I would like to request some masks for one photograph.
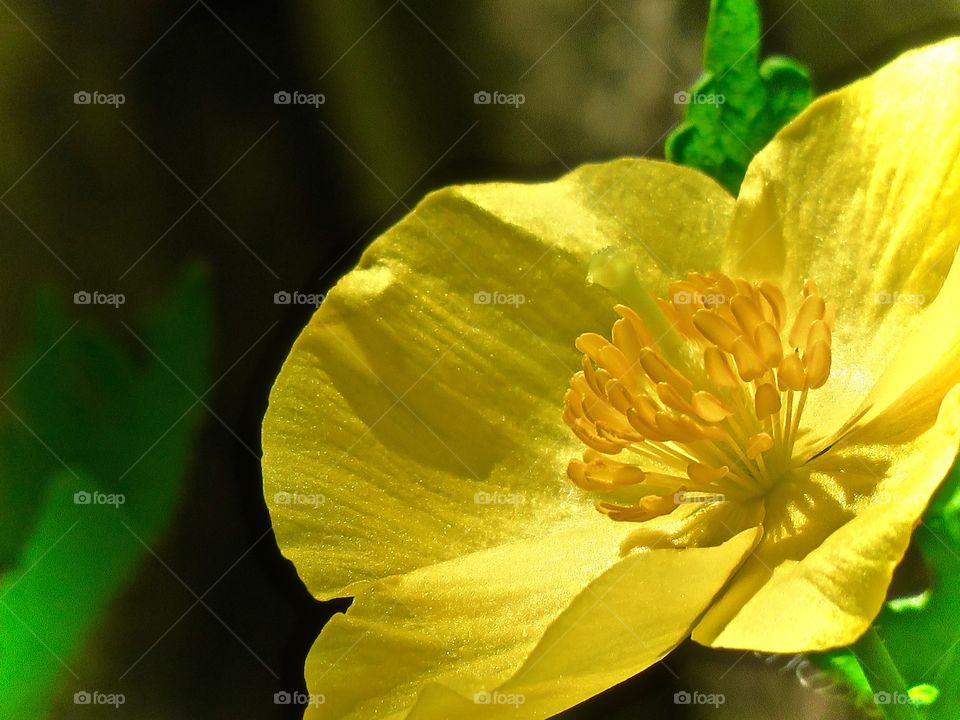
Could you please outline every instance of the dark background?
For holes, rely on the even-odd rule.
[[[572,0],[448,2],[365,0],[334,2],[258,3],[209,0],[163,3],[2,1],[0,9],[0,372],[27,331],[24,311],[40,286],[55,286],[65,298],[86,287],[127,295],[121,309],[72,308],[82,323],[99,324],[129,347],[123,327],[160,299],[190,259],[209,266],[215,302],[214,380],[226,373],[213,392],[178,511],[164,539],[130,579],[80,657],[87,686],[121,690],[128,703],[110,716],[137,718],[297,718],[298,710],[273,705],[273,692],[303,688],[302,659],[326,618],[347,603],[315,604],[276,548],[262,496],[259,463],[259,428],[272,380],[312,308],[274,304],[275,291],[324,292],[353,265],[364,247],[430,190],[451,183],[510,178],[551,178],[582,162],[633,154],[662,157],[663,138],[681,116],[672,96],[696,79],[707,3],[689,0]],[[766,718],[841,717],[850,710],[748,654],[711,652],[685,645],[662,665],[568,713],[568,717],[671,717]],[[866,74],[908,47],[958,32],[960,8],[955,2],[764,1],[765,53],[787,52],[810,66],[820,93]],[[728,697],[720,710],[677,708],[671,696],[691,679]],[[75,105],[72,94],[82,90],[125,94],[122,107]],[[474,105],[477,90],[525,94],[521,108]],[[321,107],[274,105],[279,90],[325,94]],[[53,714],[56,718],[93,717],[96,710],[74,706],[69,682]],[[116,679],[142,657],[120,684]]]

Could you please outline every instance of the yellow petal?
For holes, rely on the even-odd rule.
[[[950,268],[960,236],[960,103],[960,40],[955,39],[907,53],[870,77],[819,99],[774,138],[752,161],[741,190],[724,268],[731,272],[779,283],[796,311],[805,280],[812,277],[824,299],[835,306],[833,372],[826,386],[810,396],[805,415],[828,434],[851,417],[907,334],[937,295]]]
[[[764,538],[693,633],[693,640],[716,647],[743,648],[776,653],[816,651],[851,644],[866,630],[882,606],[890,579],[930,498],[954,462],[960,442],[960,385],[945,397],[935,424],[930,428],[914,427],[914,439],[884,443],[889,417],[883,417],[855,431],[827,453],[809,464],[809,478],[775,490],[767,502]]]
[[[929,425],[936,416],[940,400],[949,389],[960,382],[960,323],[957,319],[957,309],[960,305],[960,264],[955,262],[938,296],[904,342],[892,354],[892,358],[864,404],[866,414],[862,422],[867,422],[882,414],[887,415],[886,433],[891,434],[899,427],[909,432],[910,428]]]
[[[698,266],[717,262],[734,201],[716,183],[693,171],[644,160],[622,160],[579,169],[555,182],[540,185],[494,184],[451,188],[432,194],[410,215],[370,246],[357,268],[337,283],[296,343],[272,391],[263,431],[265,493],[280,546],[314,594],[323,598],[350,594],[352,586],[583,523],[611,525],[565,477],[566,463],[584,448],[560,419],[565,389],[581,361],[573,343],[580,334],[610,326],[618,299],[603,287],[585,284],[591,261],[603,248],[620,248],[639,257],[640,271],[655,287]]]
[[[429,567],[364,588],[346,614],[336,616],[322,632],[308,659],[306,674],[309,690],[325,702],[306,716],[372,720],[380,718],[486,718],[503,713],[515,718],[543,718],[567,708],[635,674],[663,657],[686,636],[692,624],[753,546],[759,531],[755,527],[712,549],[656,550],[618,558],[588,530],[571,531],[478,553],[449,564]],[[602,554],[606,567],[594,562]]]

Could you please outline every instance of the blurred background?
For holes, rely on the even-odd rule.
[[[470,3],[376,0],[262,3],[202,0],[171,3],[0,1],[0,414],[0,690],[18,718],[295,718],[299,708],[274,704],[275,692],[303,690],[302,660],[324,621],[347,603],[315,604],[276,548],[262,496],[258,431],[270,388],[288,349],[314,309],[305,295],[323,293],[355,263],[362,249],[430,190],[447,184],[506,178],[549,179],[580,163],[631,154],[662,158],[663,140],[682,115],[672,96],[697,79],[707,6],[704,0],[481,0]],[[563,715],[569,718],[863,718],[827,692],[808,689],[779,661],[684,646],[651,671]],[[789,53],[810,68],[819,93],[867,74],[906,48],[960,32],[960,5],[954,0],[846,0],[771,0],[763,3],[765,54]],[[727,696],[720,708],[674,705],[674,692],[694,688]],[[75,695],[97,689],[126,698],[118,710],[76,704]],[[477,104],[481,92],[523,95],[523,104]]]

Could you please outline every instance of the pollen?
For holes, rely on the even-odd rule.
[[[633,308],[618,304],[610,341],[596,333],[582,334],[575,345],[583,354],[581,370],[572,376],[564,403],[563,420],[586,446],[582,458],[569,462],[569,480],[584,490],[601,496],[596,508],[613,519],[640,522],[671,513],[682,502],[755,501],[790,475],[800,461],[794,454],[809,391],[822,387],[830,376],[833,311],[810,279],[792,304],[779,287],[768,281],[753,282],[715,272],[693,273],[669,286],[669,298],[656,300],[667,323],[656,323],[666,331],[658,338]]]

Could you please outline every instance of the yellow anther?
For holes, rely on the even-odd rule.
[[[692,402],[692,406],[697,415],[706,422],[716,423],[720,422],[727,417],[734,413],[727,408],[713,395],[706,391],[699,391],[693,394]]]
[[[696,462],[688,464],[686,472],[691,481],[697,485],[708,486],[722,479],[729,474],[729,469],[726,465],[719,468],[712,467]]]
[[[604,389],[608,378],[605,371],[596,369],[590,361],[590,359],[585,355],[582,360],[582,372],[575,375],[574,379],[581,376],[594,394],[602,396],[605,391]]]
[[[653,350],[646,348],[639,355],[639,361],[643,369],[651,380],[655,383],[664,382],[672,385],[681,392],[688,393],[693,387],[691,382],[671,366]]]
[[[635,408],[636,411],[643,420],[651,425],[655,423],[655,418],[656,414],[659,410],[659,406],[652,400],[648,397],[639,397],[637,401]]]
[[[754,435],[748,440],[745,452],[748,458],[752,460],[757,458],[761,453],[765,452],[774,446],[774,442],[771,436],[766,433],[759,433]]]
[[[656,391],[659,398],[666,406],[683,413],[688,413],[693,411],[692,405],[682,397],[675,387],[665,382],[661,382],[656,384]]]
[[[586,464],[582,462],[574,460],[569,463],[567,469],[567,476],[573,483],[582,489],[589,491],[607,492],[613,489],[613,486],[609,483],[597,480],[589,476],[586,471]]]
[[[734,281],[738,294],[755,300],[757,295],[756,287],[744,278],[736,278]]]
[[[740,378],[747,382],[752,381],[760,377],[765,373],[767,369],[763,362],[751,345],[747,343],[743,336],[736,338],[732,350]]]
[[[649,330],[638,314],[632,308],[618,303],[613,309],[627,322],[641,347],[653,347],[655,343]]]
[[[806,341],[805,348],[808,352],[812,345],[818,342],[823,342],[829,347],[831,344],[831,332],[827,323],[823,320],[818,320],[811,324]]]
[[[656,419],[656,426],[659,431],[672,441],[677,442],[686,443],[703,439],[703,434],[700,428],[684,417],[678,418],[671,417],[665,413],[658,413]]]
[[[719,294],[725,297],[728,302],[737,294],[737,287],[734,281],[726,275],[721,273],[714,272],[707,274],[706,277],[710,285],[716,286],[719,290]]]
[[[602,455],[593,451],[586,451],[584,455],[584,462],[575,459],[569,463],[567,469],[567,475],[576,484],[584,489],[603,492],[614,490],[618,488],[643,483],[646,479],[648,474],[635,465],[609,460]]]
[[[814,389],[824,386],[829,376],[831,365],[831,349],[824,341],[816,341],[804,355],[803,361],[806,372],[808,387]]]
[[[619,443],[606,440],[599,437],[592,423],[590,423],[582,418],[578,418],[568,421],[568,425],[582,442],[584,442],[587,446],[605,454],[614,455],[620,452],[628,443]]]
[[[627,413],[627,419],[629,423],[636,431],[649,440],[658,441],[662,441],[668,439],[666,435],[655,426],[655,413],[653,419],[650,419],[636,409],[631,408]]]
[[[787,312],[787,303],[782,291],[775,284],[765,280],[759,283],[758,288],[759,292],[766,301],[765,310],[771,314],[768,319],[778,330],[782,330],[784,326]]]
[[[598,362],[599,354],[600,349],[608,345],[609,341],[597,333],[584,333],[576,338],[575,345],[578,350],[594,360],[594,362]]]
[[[628,320],[621,318],[614,323],[611,336],[614,345],[618,348],[628,357],[636,357],[640,351],[644,346],[635,332]]]
[[[768,369],[775,369],[783,358],[782,343],[779,331],[770,322],[763,322],[758,326],[754,335],[754,342],[760,357]]]
[[[733,388],[739,387],[740,382],[726,355],[719,350],[716,346],[709,346],[704,351],[704,365],[707,376],[711,382],[720,387]]]
[[[764,320],[763,316],[760,310],[750,298],[744,295],[737,295],[731,302],[731,310],[737,321],[743,333],[749,337],[753,337],[757,328]]]
[[[606,346],[601,348],[599,352],[600,363],[613,377],[620,378],[629,378],[632,374],[638,372],[631,365],[624,353],[617,347],[608,343]]]
[[[803,390],[806,386],[806,375],[803,363],[797,353],[793,353],[784,357],[777,369],[777,377],[778,387],[781,391],[790,390],[798,391]]]
[[[799,308],[789,335],[790,346],[796,348],[804,346],[809,329],[814,321],[823,319],[826,310],[823,298],[818,295],[808,295],[803,301]]]
[[[606,394],[610,402],[617,411],[625,415],[627,410],[635,405],[636,401],[632,394],[627,389],[620,380],[613,380],[606,384]]]
[[[714,312],[706,310],[699,310],[694,314],[693,321],[695,326],[706,339],[715,345],[728,352],[732,352],[734,342],[739,334],[730,325]]]
[[[653,495],[642,498],[638,506],[624,506],[606,502],[599,502],[596,506],[598,510],[615,520],[629,520],[642,522],[672,512],[676,506],[673,494],[662,496]]]
[[[758,419],[764,419],[779,412],[781,408],[781,399],[780,394],[772,384],[768,383],[758,385],[754,400],[755,412]]]

